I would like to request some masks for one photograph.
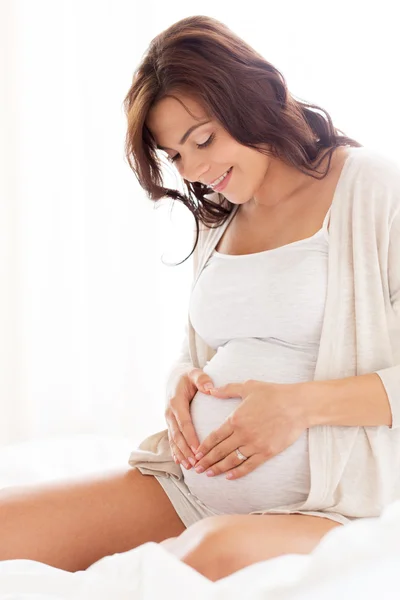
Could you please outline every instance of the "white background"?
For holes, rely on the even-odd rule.
[[[180,262],[191,252],[194,220],[186,208],[167,199],[156,206],[143,193],[124,158],[125,117],[121,106],[134,72],[153,37],[183,17],[200,13],[220,19],[284,73],[291,93],[328,110],[335,126],[363,144],[397,159],[400,133],[398,56],[399,44],[394,2],[248,2],[241,4],[218,2],[137,2],[130,0],[17,0],[0,2],[0,445],[61,434],[95,434],[138,439],[164,428],[164,380],[179,348],[186,318],[191,274],[191,259],[179,267],[167,267],[162,262]],[[177,173],[171,168],[169,185],[178,185]]]

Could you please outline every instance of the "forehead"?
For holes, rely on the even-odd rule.
[[[167,96],[155,104],[150,110],[146,119],[146,124],[155,138],[158,144],[168,146],[168,143],[177,143],[182,135],[191,126],[201,121],[211,119],[205,110],[202,105],[193,98],[181,95],[176,95],[175,97]]]

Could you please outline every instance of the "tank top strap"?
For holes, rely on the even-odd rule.
[[[325,216],[322,226],[322,230],[326,233],[328,234],[328,230],[330,218],[331,210],[332,207],[330,206]]]

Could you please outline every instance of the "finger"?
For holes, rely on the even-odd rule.
[[[194,460],[194,452],[192,448],[196,449],[200,444],[199,440],[196,434],[190,414],[189,407],[182,407],[179,409],[179,413],[173,413],[176,419],[179,427],[183,435],[186,442],[186,446],[188,451],[187,458],[192,457]]]
[[[244,461],[238,466],[234,468],[229,470],[226,474],[226,479],[231,480],[240,478],[254,470],[264,462],[264,460],[260,454],[254,454]]]
[[[189,374],[189,377],[194,384],[195,384],[199,391],[206,393],[208,393],[208,389],[204,387],[206,384],[211,384],[211,388],[214,385],[212,380],[203,370],[198,368],[194,368]]]
[[[235,435],[232,435],[213,448],[200,460],[199,460],[195,466],[196,472],[202,472],[214,467],[215,465],[220,464],[229,457],[230,459],[229,464],[225,463],[226,469],[237,466],[240,461],[235,453],[237,460],[232,460],[233,452],[235,448],[242,444],[235,437]]]
[[[237,397],[242,398],[244,393],[243,386],[245,385],[242,383],[232,383],[216,388],[212,388],[210,391],[211,394],[223,398],[235,398]]]
[[[183,463],[186,468],[190,468],[191,465],[188,457],[193,458],[193,454],[187,445],[185,439],[181,430],[180,429],[179,424],[173,411],[172,410],[169,418],[169,422],[172,441],[179,450],[180,451],[179,456],[183,456]],[[188,463],[189,467],[186,467]]]
[[[216,430],[211,432],[207,437],[200,445],[195,456],[196,460],[200,460],[213,448],[218,444],[233,434],[233,429],[229,422],[230,421],[225,421],[221,427]]]
[[[186,460],[184,456],[174,442],[172,440],[171,444],[170,442],[171,450],[176,459],[175,463],[176,462],[178,464],[184,464],[185,467],[185,464]]]
[[[178,446],[174,443],[170,430],[168,428],[168,438],[171,450],[174,460],[176,464],[182,464],[187,468],[191,467],[190,466],[186,461],[185,457],[180,450]]]
[[[211,389],[214,389],[214,384],[212,380],[207,376],[204,376],[198,381],[197,386],[198,390],[204,393],[209,395]]]
[[[230,442],[228,451],[224,450],[223,458],[219,461],[217,461],[213,464],[205,471],[208,476],[212,476],[222,474],[234,469],[239,466],[244,462],[247,462],[248,459],[244,460],[239,458],[234,449],[232,452],[232,445]],[[246,450],[246,453],[243,449],[243,454],[250,457],[250,456],[254,455],[254,450],[242,446],[239,442],[235,442],[234,447],[235,449],[240,446]],[[208,473],[211,468],[212,473],[208,474]],[[197,470],[197,464],[196,467]]]

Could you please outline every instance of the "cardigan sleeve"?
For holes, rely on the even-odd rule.
[[[188,325],[186,324],[179,357],[174,362],[167,376],[165,405],[166,403],[166,406],[170,399],[175,393],[177,384],[181,376],[191,370],[193,367],[190,357],[189,351],[188,332]]]
[[[390,405],[392,414],[392,423],[390,429],[400,428],[400,209],[399,207],[393,220],[390,231],[388,266],[389,289],[392,309],[392,320],[391,335],[394,359],[396,363],[394,366],[378,370],[377,373],[381,379],[386,391]]]
[[[174,362],[167,376],[165,405],[175,393],[177,384],[181,376],[192,369],[193,365],[191,360],[189,344],[189,320],[187,320],[184,328],[184,332],[181,344],[179,355]],[[197,271],[198,259],[199,253],[198,249],[200,242],[200,238],[192,256],[193,272],[193,279]],[[195,236],[193,241],[195,241]]]

